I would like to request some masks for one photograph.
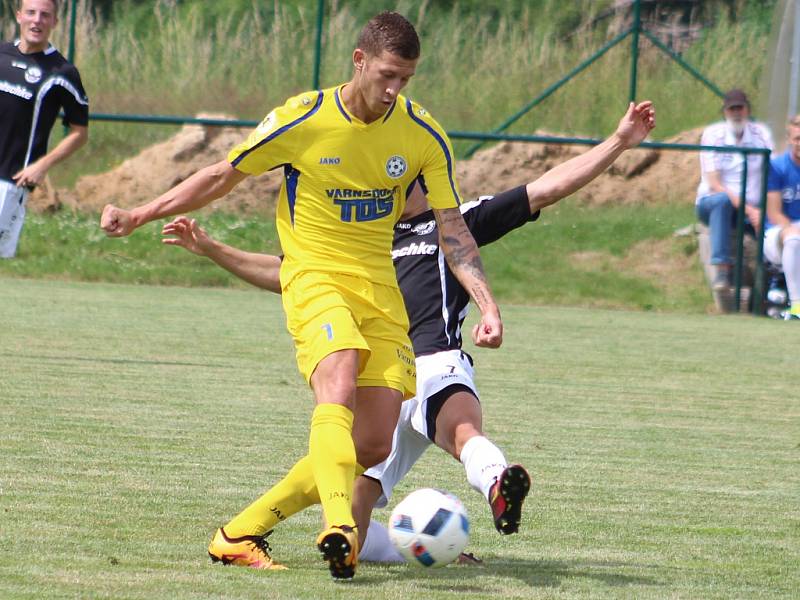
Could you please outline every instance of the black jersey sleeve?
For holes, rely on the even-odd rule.
[[[539,216],[539,211],[531,214],[525,185],[491,196],[482,196],[478,200],[466,204],[462,206],[463,217],[476,242],[480,246],[494,242],[513,230],[520,227],[530,221],[535,221]]]
[[[82,83],[78,70],[70,64],[64,73],[64,78],[69,82],[70,86],[61,86],[58,88],[60,92],[60,101],[64,111],[63,125],[68,126],[71,124],[82,126],[87,126],[89,121],[89,115],[88,98]]]

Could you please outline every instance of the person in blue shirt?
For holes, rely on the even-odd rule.
[[[767,260],[777,266],[781,267],[785,275],[790,306],[784,317],[788,320],[800,320],[800,114],[790,120],[787,126],[787,151],[771,160],[767,189],[767,228],[764,241],[764,255]]]

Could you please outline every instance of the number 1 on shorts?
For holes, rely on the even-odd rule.
[[[322,326],[322,329],[326,330],[327,338],[329,341],[333,339],[333,332],[331,323],[327,323]]]

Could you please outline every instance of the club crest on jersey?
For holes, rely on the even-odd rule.
[[[418,111],[419,116],[423,116],[423,117],[427,115],[427,111],[423,108],[421,106]]]
[[[399,178],[407,171],[407,164],[404,158],[398,155],[395,155],[388,159],[386,166],[386,171],[389,176],[393,178]]]
[[[25,79],[27,83],[33,84],[37,83],[41,80],[42,76],[42,72],[40,68],[36,65],[32,65],[26,69],[25,75]]]
[[[412,228],[412,232],[418,235],[426,235],[430,233],[434,230],[436,224],[434,219],[427,222],[418,224]]]

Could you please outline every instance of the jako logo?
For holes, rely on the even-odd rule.
[[[321,157],[319,163],[319,164],[324,165],[338,165],[341,163],[341,159],[338,157]]]

